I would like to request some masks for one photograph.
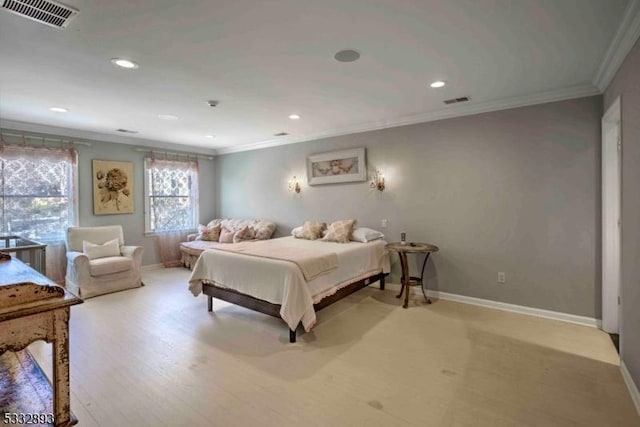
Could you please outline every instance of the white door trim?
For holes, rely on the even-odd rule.
[[[618,97],[611,105],[603,117],[602,122],[602,316],[603,320],[602,327],[605,332],[614,333],[619,333],[620,311],[620,245],[621,223],[621,121],[620,98]]]

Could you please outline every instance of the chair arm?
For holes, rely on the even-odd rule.
[[[194,241],[196,238],[198,234],[196,233],[191,233],[193,234],[188,234],[187,237],[187,241]]]
[[[81,252],[71,251],[66,252],[67,261],[66,284],[71,283],[75,288],[79,288],[90,281],[90,261],[87,255]]]
[[[85,253],[73,251],[68,251],[66,254],[67,258],[67,262],[77,268],[79,267],[86,266],[88,269],[89,262],[89,258]]]
[[[142,256],[144,251],[144,247],[140,246],[121,246],[121,252],[122,256],[127,257],[133,259],[134,263],[139,267],[142,261]]]

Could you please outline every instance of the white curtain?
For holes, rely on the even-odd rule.
[[[12,232],[7,227],[7,217],[11,216],[18,223],[31,222],[38,225],[29,231],[25,237],[40,240],[48,245],[46,251],[46,272],[48,277],[57,283],[64,283],[66,268],[66,254],[64,237],[68,226],[77,224],[77,151],[73,148],[53,148],[22,145],[10,145],[4,143],[0,145],[0,158],[4,167],[3,172],[2,195],[3,233]],[[37,218],[37,208],[21,209],[18,205],[10,208],[7,201],[13,196],[27,194],[33,196],[33,200],[50,198],[67,198],[67,210],[58,218]],[[47,190],[46,185],[50,186],[53,190]]]
[[[197,216],[199,206],[198,164],[197,159],[193,160],[175,160],[159,159],[152,157],[150,160],[149,166],[152,170],[168,172],[187,172],[190,179],[189,187],[190,197],[193,204],[192,208]],[[157,238],[157,246],[160,260],[165,267],[175,267],[181,265],[180,259],[181,255],[179,248],[180,242],[186,241],[187,235],[194,230],[155,230]],[[151,179],[151,194],[172,194],[175,188],[167,188],[173,186],[180,186],[171,180]],[[181,176],[181,174],[176,174],[175,177]],[[193,224],[194,228],[198,224]]]

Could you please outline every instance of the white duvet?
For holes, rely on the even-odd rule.
[[[317,321],[313,305],[325,297],[334,293],[340,288],[370,275],[381,272],[388,273],[390,269],[388,253],[385,248],[386,242],[381,240],[366,243],[350,242],[345,244],[284,237],[270,240],[275,245],[284,245],[308,249],[318,248],[323,251],[335,252],[338,257],[338,268],[307,283],[298,266],[293,262],[271,259],[212,249],[203,252],[194,266],[189,282],[189,290],[197,297],[202,291],[202,283],[206,282],[237,291],[274,304],[282,304],[280,315],[293,331],[300,321],[308,332]]]

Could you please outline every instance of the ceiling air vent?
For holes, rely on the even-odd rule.
[[[280,133],[275,133],[274,136],[285,136],[289,134],[286,132],[278,132]]]
[[[78,11],[62,4],[49,0],[2,0],[2,8],[18,15],[49,25],[58,28],[66,28],[69,23],[78,13]]]
[[[467,96],[464,97],[454,98],[442,101],[446,104],[453,104],[462,102],[466,102],[470,100],[471,99]]]
[[[117,129],[118,132],[133,134],[137,134],[139,132],[134,130],[130,130],[119,128],[121,129]]]

